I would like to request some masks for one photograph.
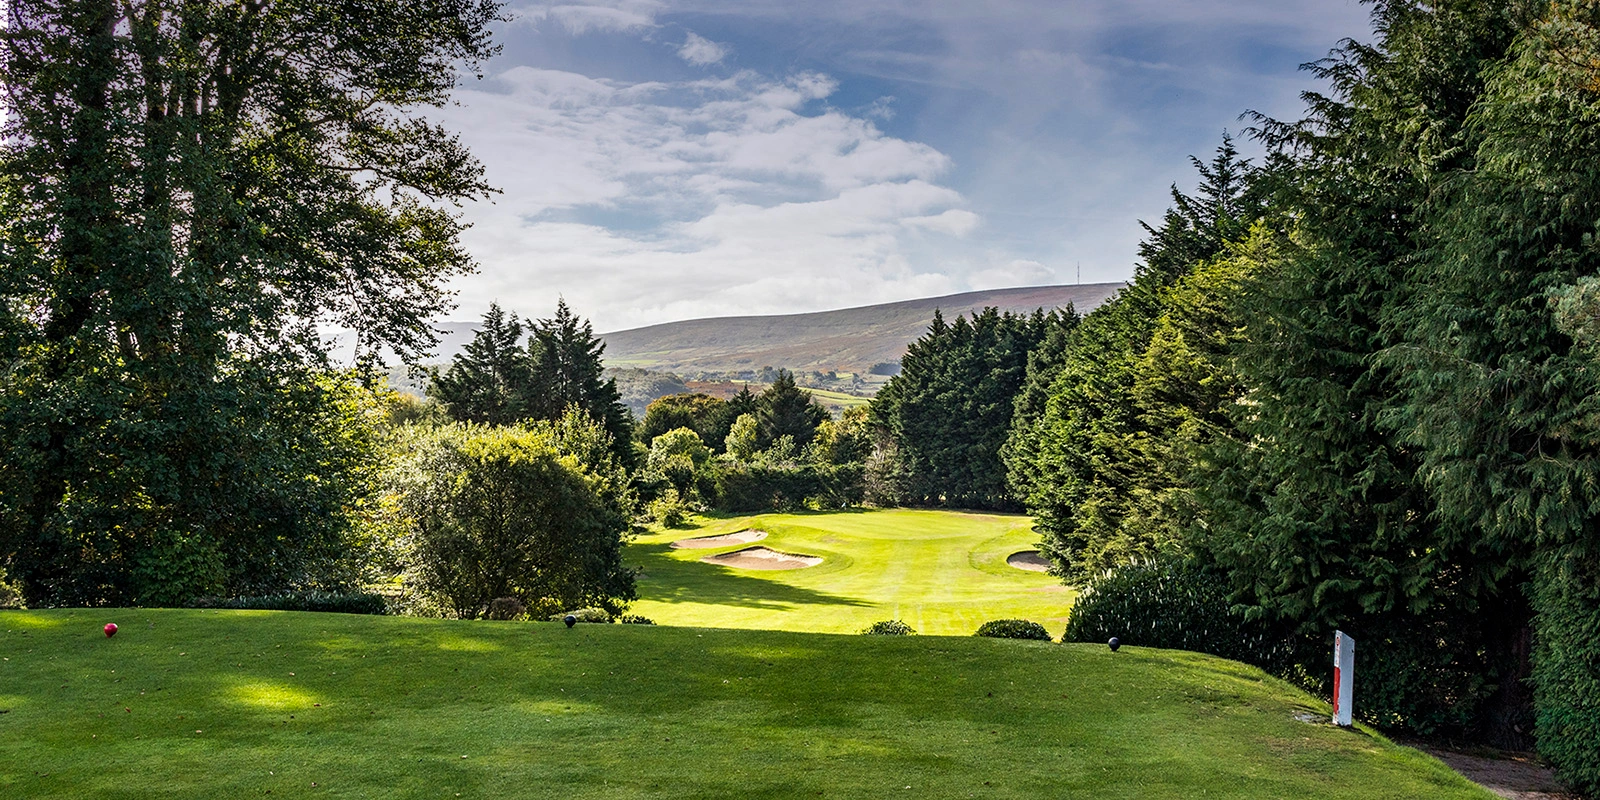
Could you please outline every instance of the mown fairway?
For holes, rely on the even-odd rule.
[[[1366,733],[1297,721],[1295,713],[1325,713],[1325,704],[1243,665],[1188,653],[953,637],[870,637],[637,626],[474,622],[270,612],[117,609],[0,613],[0,796],[20,798],[235,798],[241,797],[694,798],[902,797],[967,798],[1490,798],[1430,758]],[[113,640],[99,633],[107,620],[123,627]]]
[[[983,621],[999,618],[1028,618],[1043,624],[1058,636],[1064,628],[1073,593],[1052,576],[1013,569],[1004,562],[1011,553],[1032,548],[1038,539],[1023,516],[895,509],[789,515],[773,514],[712,520],[697,518],[700,527],[670,530],[641,537],[625,550],[626,563],[644,567],[638,583],[640,599],[631,609],[662,624],[820,632],[853,633],[880,619],[901,619],[923,634],[971,634]],[[737,544],[710,550],[672,549],[674,540],[735,532],[747,529],[765,530],[770,535],[756,544],[776,550],[824,557],[821,565],[793,571],[756,571],[706,564],[698,559],[747,547]]]

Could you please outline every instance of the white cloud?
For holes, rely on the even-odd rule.
[[[730,53],[730,49],[727,45],[717,43],[691,32],[687,33],[686,42],[677,50],[680,57],[692,64],[703,66],[721,62]]]
[[[886,135],[871,122],[824,105],[837,85],[825,76],[807,73],[776,81],[745,72],[727,78],[674,82],[628,83],[523,67],[499,74],[484,89],[460,92],[453,121],[505,194],[468,209],[467,245],[483,264],[483,273],[461,283],[462,317],[478,313],[492,298],[526,313],[544,313],[561,293],[602,330],[711,314],[771,313],[852,305],[969,288],[964,281],[914,263],[911,254],[917,247],[966,235],[980,223],[958,192],[940,183],[950,159],[929,145]]]
[[[964,209],[949,209],[938,215],[906,218],[901,220],[902,225],[963,236],[971,232],[980,222],[979,215]]]
[[[575,36],[590,32],[624,32],[652,28],[656,26],[655,17],[663,5],[657,0],[614,0],[614,2],[596,2],[580,4],[554,4],[542,3],[514,8],[510,13],[514,21],[535,25],[546,20],[553,20]]]
[[[975,286],[1015,286],[1046,285],[1056,283],[1060,277],[1057,273],[1038,261],[1023,259],[1016,259],[1004,264],[995,265],[973,272],[969,279]]]
[[[1244,108],[1293,116],[1309,79],[1295,70],[1349,34],[1364,39],[1366,7],[1358,0],[1014,0],[985,4],[950,0],[515,0],[524,28],[513,28],[499,76],[463,93],[447,124],[462,132],[506,194],[470,209],[467,244],[484,265],[483,274],[461,282],[462,317],[474,316],[492,299],[538,314],[561,292],[603,329],[708,314],[798,311],[970,289],[1075,279],[1081,261],[1083,281],[1125,279],[1134,264],[1140,219],[1160,219],[1168,184],[1193,185],[1187,154],[1206,156]],[[818,65],[826,74],[705,76],[694,67],[727,63],[736,51],[742,66]],[[625,35],[600,42],[564,38],[593,32]]]

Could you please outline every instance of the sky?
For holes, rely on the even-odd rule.
[[[1354,0],[606,0],[560,4],[513,0],[496,36],[504,51],[463,81],[453,104],[431,115],[460,133],[501,193],[460,209],[471,227],[462,239],[481,269],[454,282],[459,304],[451,319],[476,319],[492,301],[526,316],[549,317],[559,296],[602,331],[708,316],[805,312],[1001,287],[1123,280],[1133,274],[1141,219],[1157,221],[1168,205],[1170,185],[1194,186],[1190,155],[1209,158],[1225,131],[1239,134],[1246,109],[1295,119],[1303,90],[1319,88],[1298,66],[1324,56],[1344,38],[1369,39],[1366,8]]]

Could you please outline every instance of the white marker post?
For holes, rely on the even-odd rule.
[[[1354,670],[1354,657],[1355,643],[1353,639],[1341,631],[1336,630],[1335,639],[1333,701],[1333,722],[1337,725],[1347,727],[1352,724],[1352,713]]]

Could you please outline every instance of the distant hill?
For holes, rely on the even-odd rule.
[[[866,373],[876,364],[898,361],[910,343],[924,334],[937,308],[948,320],[992,306],[1004,311],[1029,313],[1037,308],[1051,309],[1071,304],[1082,314],[1093,310],[1123,287],[1123,283],[1090,284],[988,290],[831,311],[785,315],[707,318],[662,324],[603,334],[606,364],[614,368],[634,368],[685,373],[707,372],[736,373],[771,366],[803,371]]]

